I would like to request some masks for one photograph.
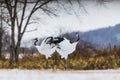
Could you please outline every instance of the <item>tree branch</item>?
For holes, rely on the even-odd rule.
[[[24,32],[32,32],[37,30],[37,28],[35,28],[35,29],[27,31]]]
[[[37,22],[29,22],[28,25],[35,23],[39,23]]]
[[[11,25],[11,23],[10,25],[8,20],[6,21],[3,17],[3,21],[9,25],[10,27]]]
[[[41,5],[35,8],[34,11],[38,10],[38,9],[52,1],[54,0],[46,0],[45,2],[41,3]]]
[[[27,0],[24,1],[24,6],[22,11],[22,15],[21,20],[19,26],[20,28],[22,25],[25,13],[26,5]],[[21,31],[21,30],[20,29],[20,31]]]
[[[12,13],[11,4],[8,3],[10,3],[9,0],[5,0],[5,3],[6,5],[11,18],[12,18]]]
[[[34,10],[36,7],[39,1],[40,0],[37,0],[37,1],[31,11],[27,19],[26,23],[22,32],[21,33],[21,39],[23,35],[24,34],[28,24],[32,15],[35,11]]]
[[[51,14],[55,16],[57,16],[57,14],[56,14],[50,10],[45,8],[42,8],[41,6],[41,8],[46,14],[51,15]]]
[[[30,4],[32,4],[37,2],[37,0],[31,0],[30,2],[30,0],[25,3]],[[18,0],[19,3],[24,3],[24,1],[22,0]],[[43,0],[38,0],[41,1]]]

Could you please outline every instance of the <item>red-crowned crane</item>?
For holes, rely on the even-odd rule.
[[[64,37],[48,37],[42,41],[41,45],[37,45],[38,40],[36,37],[34,44],[40,53],[44,54],[46,57],[46,58],[50,57],[50,55],[56,51],[64,58],[65,58],[65,62],[68,56],[68,54],[69,54],[75,51],[77,43],[78,43],[79,39],[79,32],[76,32],[76,34],[78,38],[75,42],[71,43],[69,40]]]
[[[49,58],[51,54],[54,53],[54,52],[56,48],[57,47],[51,47],[51,45],[45,43],[45,41],[46,39],[43,40],[41,44],[42,45],[39,45],[37,44],[38,40],[37,38],[33,39],[35,40],[34,44],[37,49],[39,52],[40,53],[45,55],[48,60],[48,56]]]

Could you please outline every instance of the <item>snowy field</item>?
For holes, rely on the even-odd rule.
[[[87,70],[83,71],[85,70],[75,71],[58,71],[60,70],[55,71],[51,70],[20,70],[16,69],[6,70],[2,70],[1,68],[0,73],[0,80],[120,80],[120,70]]]

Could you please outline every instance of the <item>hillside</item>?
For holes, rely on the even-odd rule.
[[[98,29],[96,30],[85,32],[80,34],[80,38],[83,40],[90,42],[93,44],[95,44],[99,46],[100,47],[108,47],[110,44],[111,46],[118,45],[116,46],[120,45],[120,24],[118,24],[116,25],[111,27]]]

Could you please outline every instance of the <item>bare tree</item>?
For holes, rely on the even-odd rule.
[[[0,27],[0,60],[2,57],[1,55],[2,53],[1,49],[2,51],[2,35],[3,35],[2,31],[3,31],[2,27]]]
[[[2,17],[3,11],[2,4],[1,2],[0,11],[0,60],[2,57],[2,39],[4,30],[3,27],[3,15]]]
[[[4,28],[0,27],[0,60],[2,57],[2,39],[3,33],[3,29]]]
[[[21,44],[21,41],[25,32],[26,32],[26,30],[29,24],[33,23],[29,21],[31,20],[31,18],[33,15],[38,9],[49,15],[51,15],[51,14],[56,16],[56,14],[51,9],[48,5],[49,3],[54,1],[55,3],[55,1],[59,3],[59,1],[63,1],[61,0],[1,0],[0,2],[4,3],[4,6],[8,12],[9,16],[7,20],[3,20],[6,22],[7,22],[10,27],[11,31],[10,47],[11,51],[10,58],[10,64],[12,64],[14,62],[18,62],[19,49]],[[31,6],[30,13],[29,12],[27,16],[26,17],[27,9],[27,8],[30,3]],[[72,4],[72,0],[64,0],[70,2],[71,6]],[[76,0],[80,5],[80,1],[82,0]],[[15,35],[17,35],[17,39],[16,39]],[[8,22],[9,21],[11,22]],[[17,31],[17,34],[16,33]]]
[[[9,45],[10,41],[9,43],[10,38],[9,33],[8,35],[7,28],[8,28],[6,23],[4,21],[6,20],[8,23],[8,16],[5,10],[3,9],[6,9],[4,4],[4,0],[1,0],[0,3],[0,59],[2,59],[2,51],[6,51],[7,50],[8,52],[9,47],[10,43]]]
[[[46,12],[51,13],[53,13],[48,9],[47,9],[43,7],[52,1],[53,0],[5,0],[4,3],[9,15],[10,20],[11,21],[7,24],[10,25],[11,31],[11,38],[10,42],[11,40],[10,45],[11,50],[10,59],[10,64],[12,64],[14,62],[18,62],[18,58],[19,50],[21,43],[22,38],[25,32],[26,32],[26,28],[27,28],[29,24],[31,24],[30,20],[33,14],[39,9],[40,9]],[[33,5],[32,6],[30,13],[28,13],[28,16],[24,15],[28,12],[26,12],[27,6],[29,4]],[[17,38],[16,40],[15,36],[16,30],[17,32]],[[21,14],[18,13],[21,12]],[[17,28],[17,30],[16,29],[14,28]],[[24,24],[23,22],[24,20]]]

